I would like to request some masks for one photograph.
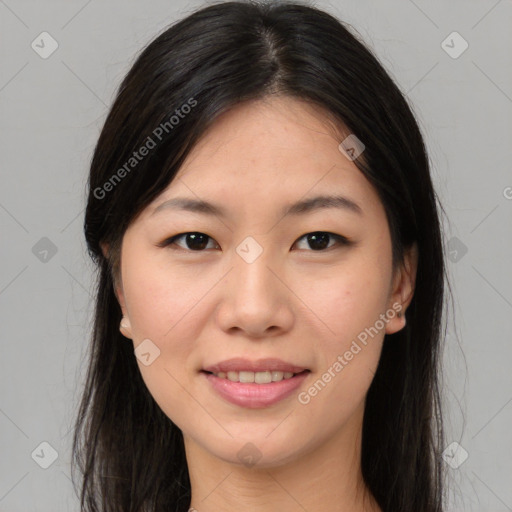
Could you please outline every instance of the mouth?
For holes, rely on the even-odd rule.
[[[309,368],[289,363],[280,359],[272,358],[253,360],[238,357],[205,367],[200,370],[199,374],[204,376],[210,392],[214,392],[215,396],[220,397],[225,401],[238,406],[253,409],[268,407],[282,401],[293,394],[300,387],[311,372]]]
[[[242,371],[214,372],[203,371],[204,373],[212,375],[220,379],[224,379],[233,382],[245,383],[266,384],[290,379],[296,376],[309,371],[310,370],[304,370],[301,372],[293,372],[287,371],[287,372],[272,370],[274,371],[259,371],[255,372],[246,370]]]
[[[291,395],[300,387],[312,370],[303,367],[287,363],[277,359],[268,359],[256,361],[250,361],[242,359],[232,359],[215,365],[209,366],[199,371],[204,375],[212,391],[229,403],[246,408],[264,408],[278,403]]]
[[[231,359],[207,366],[202,369],[203,371],[217,375],[227,374],[221,378],[229,378],[228,374],[234,377],[234,373],[239,374],[246,374],[246,378],[252,376],[249,374],[268,373],[277,372],[276,377],[279,381],[279,374],[283,372],[283,378],[290,377],[289,373],[297,374],[309,369],[305,367],[286,362],[280,359],[274,358],[268,358],[256,360],[251,360],[243,358],[231,358]]]

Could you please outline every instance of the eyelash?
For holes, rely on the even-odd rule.
[[[175,245],[175,241],[189,234],[197,234],[206,236],[210,240],[214,240],[213,238],[201,232],[197,232],[186,232],[175,235],[156,245],[159,247],[166,247],[172,250],[180,250],[191,253],[198,253],[205,252],[207,249],[199,250],[193,250],[177,246],[175,247],[171,247]],[[350,246],[354,244],[354,242],[341,235],[325,231],[315,231],[306,233],[297,239],[294,245],[300,240],[311,234],[327,234],[336,241],[338,246]],[[311,252],[319,253],[326,252],[336,247],[336,244],[325,249],[306,251]]]

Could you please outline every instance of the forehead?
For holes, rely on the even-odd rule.
[[[246,210],[252,206],[260,213],[268,208],[282,210],[283,204],[290,204],[311,196],[337,194],[353,199],[368,213],[381,214],[382,209],[376,192],[355,164],[340,151],[339,143],[350,134],[341,124],[334,124],[326,111],[303,101],[287,97],[272,97],[240,104],[220,115],[188,155],[172,183],[152,204],[153,210],[166,199],[184,195],[197,200],[210,200],[217,203],[242,207]]]
[[[257,168],[259,173],[276,174],[277,169],[281,178],[295,174],[294,169],[283,164],[291,162],[296,166],[302,160],[306,165],[325,162],[329,157],[330,151],[326,153],[326,149],[336,149],[336,157],[338,157],[337,147],[341,136],[338,132],[345,129],[329,122],[328,113],[303,101],[284,96],[246,102],[232,108],[218,117],[191,152],[178,173],[178,177],[183,175],[198,164],[208,160],[221,161],[228,165],[222,167],[236,168],[239,174],[248,173]],[[238,157],[237,161],[225,162],[233,156]],[[253,164],[245,167],[237,162]]]

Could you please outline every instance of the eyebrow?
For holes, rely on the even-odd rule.
[[[292,215],[302,215],[314,211],[322,209],[335,208],[351,212],[361,216],[364,215],[361,207],[353,200],[341,195],[321,195],[305,199],[284,207],[281,212],[281,216]],[[176,197],[165,201],[156,207],[153,211],[151,215],[152,216],[164,210],[172,209],[204,214],[212,216],[218,216],[224,218],[228,217],[226,209],[220,205],[197,199],[184,197]]]

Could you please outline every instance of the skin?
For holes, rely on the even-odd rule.
[[[308,390],[366,328],[399,303],[405,311],[412,297],[417,265],[416,248],[406,253],[404,264],[393,272],[390,234],[384,209],[375,190],[356,166],[337,147],[349,133],[327,122],[326,112],[303,101],[279,96],[240,105],[222,115],[195,147],[168,188],[134,220],[124,235],[121,254],[121,274],[115,290],[124,315],[122,332],[136,347],[147,338],[160,349],[160,354],[148,367],[138,362],[144,382],[163,411],[183,432],[192,489],[191,506],[199,512],[253,510],[263,511],[332,510],[343,512],[381,511],[362,482],[360,466],[361,434],[365,397],[376,370],[384,336],[404,328],[405,319],[394,316],[321,391],[306,404],[299,403],[297,393]],[[268,408],[250,409],[230,404],[218,395],[199,371],[205,366],[234,357],[253,359],[276,357],[312,370],[298,392]],[[321,209],[296,217],[279,215],[282,206],[318,194],[340,193],[360,204],[363,216],[341,209]],[[179,195],[219,203],[228,210],[228,218],[168,209],[152,216],[153,209],[165,200]],[[172,248],[156,245],[175,234],[198,232],[211,236],[202,252],[192,250],[183,236]],[[303,235],[317,231],[336,233],[354,241],[347,247],[328,238],[328,249],[316,250]],[[253,237],[264,250],[254,262],[248,264],[235,250],[247,236]],[[254,466],[244,465],[236,454],[250,441],[256,448],[260,458]]]

